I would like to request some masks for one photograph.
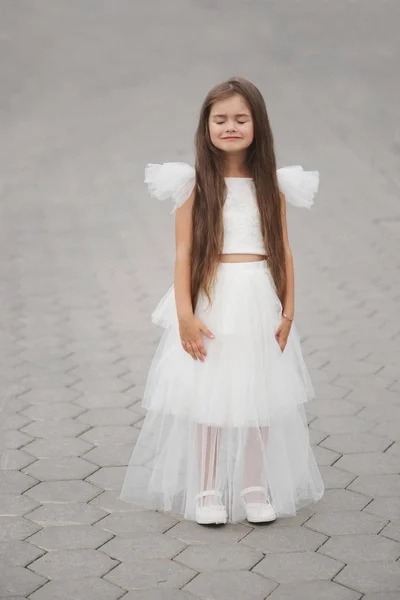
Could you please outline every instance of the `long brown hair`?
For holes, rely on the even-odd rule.
[[[211,108],[214,103],[237,94],[243,97],[251,111],[254,128],[254,139],[248,150],[246,166],[253,179],[260,214],[262,235],[264,239],[267,259],[275,284],[278,295],[282,302],[285,293],[286,283],[285,257],[281,216],[281,204],[276,171],[276,163],[273,137],[264,100],[259,90],[250,82],[242,78],[232,78],[216,86],[207,95],[202,106],[195,138],[196,162],[196,189],[193,210],[193,235],[191,259],[191,293],[193,306],[195,308],[200,291],[205,293],[209,300],[223,244],[223,228],[222,211],[227,192],[224,177],[224,154],[212,144],[209,131],[209,117]]]

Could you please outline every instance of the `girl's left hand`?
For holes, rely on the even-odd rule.
[[[291,327],[292,323],[287,318],[282,317],[281,322],[275,334],[276,339],[282,352],[283,352],[286,346]]]

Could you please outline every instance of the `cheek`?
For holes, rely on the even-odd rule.
[[[220,126],[214,123],[210,123],[209,126],[209,130],[210,138],[213,143],[215,143],[215,141],[218,141],[220,133]]]
[[[251,123],[247,124],[245,129],[243,132],[243,134],[247,142],[251,143],[253,141],[254,135],[254,130],[253,125],[254,124]]]

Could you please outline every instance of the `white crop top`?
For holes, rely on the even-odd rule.
[[[227,189],[227,195],[223,210],[224,241],[222,254],[265,254],[265,247],[261,232],[260,218],[253,181],[249,178],[229,178],[225,178]],[[188,199],[195,185],[195,170],[191,166],[183,163],[148,164],[145,171],[145,181],[151,195],[162,201],[171,198],[174,202],[173,212]],[[315,171],[305,172],[301,166],[292,166],[278,169],[277,174],[279,187],[289,203],[296,207],[311,208],[319,183],[319,173]]]

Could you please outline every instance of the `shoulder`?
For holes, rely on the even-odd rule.
[[[188,164],[179,162],[171,162],[160,164],[148,164],[145,169],[145,183],[147,184],[150,195],[162,201],[172,198],[174,204],[174,210],[186,202],[193,192],[195,185],[195,169]]]
[[[281,199],[283,194],[287,202],[299,208],[311,208],[314,202],[314,198],[319,186],[319,171],[305,171],[300,165],[279,168],[277,171],[277,176],[279,188],[281,195]]]

